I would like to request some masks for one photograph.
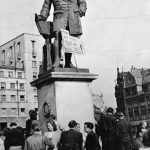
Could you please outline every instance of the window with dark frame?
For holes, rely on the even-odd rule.
[[[6,89],[6,83],[5,82],[1,82],[1,89]]]
[[[0,71],[0,77],[4,77],[4,71]]]
[[[37,66],[37,62],[36,61],[32,61],[32,68],[36,68]]]
[[[2,102],[6,101],[6,95],[1,95],[1,100]]]
[[[22,78],[22,72],[18,72],[18,78]]]
[[[24,90],[25,89],[24,84],[25,83],[20,83],[20,90]]]
[[[13,78],[13,71],[8,71],[8,77]]]
[[[10,83],[10,89],[15,89],[15,83]]]
[[[20,101],[25,101],[25,95],[20,95]]]
[[[11,102],[15,102],[16,100],[16,95],[11,95]]]
[[[37,78],[37,72],[33,72],[33,80],[36,80]]]

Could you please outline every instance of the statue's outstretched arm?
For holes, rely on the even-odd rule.
[[[44,20],[48,20],[47,19],[50,14],[51,4],[51,0],[44,0],[44,2],[39,16],[41,16]]]

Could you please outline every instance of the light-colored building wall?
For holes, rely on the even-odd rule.
[[[39,72],[39,65],[41,64],[42,60],[42,48],[44,44],[44,41],[42,37],[38,35],[28,34],[24,33],[15,38],[0,46],[0,123],[6,123],[8,124],[12,121],[16,121],[25,128],[25,122],[28,116],[28,114],[29,110],[38,108],[37,95],[37,91],[35,88],[31,87],[30,82],[34,80],[38,76]],[[4,100],[4,95],[6,95],[6,100]],[[3,128],[3,124],[2,126],[0,125],[0,129],[1,128]],[[5,85],[5,88],[2,87]]]

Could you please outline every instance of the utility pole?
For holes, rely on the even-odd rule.
[[[18,84],[18,80],[16,81],[17,89],[17,105],[18,115],[18,119],[19,117],[19,95]]]
[[[17,89],[16,87],[17,97],[17,103],[16,101],[17,105],[17,111],[18,109],[17,114],[19,120],[19,96],[18,83],[19,85],[17,78],[17,74],[16,76],[17,72],[17,66],[16,62],[17,64],[16,60],[17,62],[17,57],[16,52],[15,41],[14,44],[14,57],[15,63],[14,61],[15,65],[15,73],[16,85]]]

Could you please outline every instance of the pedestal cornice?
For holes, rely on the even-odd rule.
[[[51,71],[44,73],[40,75],[39,75],[38,79],[31,82],[31,86],[37,86],[45,82],[54,81],[81,81],[79,82],[83,81],[90,82],[98,78],[98,75],[96,74],[90,73],[86,70],[87,71],[83,70],[86,72],[82,72],[80,68],[80,72],[73,72],[67,71],[69,72],[63,72],[67,70],[61,71],[57,71],[59,70],[53,71]]]

